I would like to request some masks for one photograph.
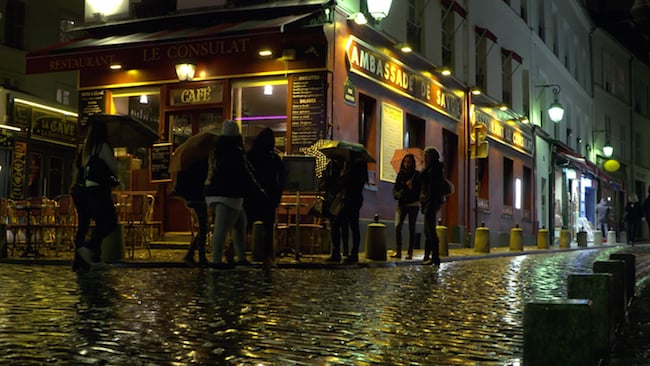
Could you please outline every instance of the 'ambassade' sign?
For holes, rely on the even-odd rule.
[[[462,109],[462,100],[435,80],[428,78],[405,65],[398,60],[387,56],[366,43],[351,35],[346,50],[346,54],[350,67],[350,71],[377,82],[386,87],[406,96],[419,101],[455,119],[460,120]]]

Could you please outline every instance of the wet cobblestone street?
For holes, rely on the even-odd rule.
[[[0,265],[0,365],[186,365],[194,364],[295,365],[352,364],[457,365],[520,365],[523,352],[523,311],[525,303],[535,299],[566,298],[566,278],[568,273],[590,273],[594,261],[607,259],[610,253],[627,249],[614,247],[601,249],[447,262],[438,267],[420,265],[391,267],[324,269],[277,269],[241,268],[216,272],[186,268],[118,268],[77,276],[66,266],[48,265],[4,264]],[[643,246],[636,249],[647,254],[650,248]]]

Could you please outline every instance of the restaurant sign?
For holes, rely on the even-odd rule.
[[[26,174],[27,142],[16,141],[11,170],[11,178],[9,184],[9,198],[15,200],[24,199],[24,190]]]
[[[346,46],[347,61],[350,66],[350,71],[376,82],[405,96],[420,102],[456,120],[460,120],[462,111],[462,99],[451,91],[442,86],[439,82],[424,75],[410,68],[398,60],[388,56],[359,39],[351,35]]]
[[[487,134],[494,140],[509,146],[525,154],[532,156],[534,147],[532,136],[519,128],[517,125],[513,125],[506,121],[499,120],[484,112],[476,110],[475,113],[475,123],[483,123],[488,126]]]
[[[21,103],[17,101],[14,106],[14,124],[21,127],[30,126],[31,132],[31,136],[35,138],[41,138],[51,142],[73,146],[75,145],[77,133],[77,121],[76,117]]]
[[[211,83],[209,84],[203,84],[190,86],[186,86],[179,88],[171,88],[169,94],[169,106],[189,105],[206,104],[223,103],[223,83]]]

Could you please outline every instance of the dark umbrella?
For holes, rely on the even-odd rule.
[[[159,138],[158,132],[142,122],[129,116],[123,115],[95,114],[88,117],[88,124],[99,123],[103,123],[107,126],[108,138],[109,143],[114,147],[125,147],[129,148],[146,147],[151,147]]]
[[[330,140],[319,147],[319,150],[328,157],[335,156],[333,155],[340,156],[348,160],[350,156],[350,152],[354,152],[358,153],[362,158],[368,162],[375,162],[375,159],[370,154],[367,150],[362,144],[341,140]]]
[[[214,130],[207,130],[209,131],[204,131],[190,137],[183,143],[176,148],[170,160],[169,172],[175,172],[182,171],[190,166],[195,162],[208,157],[211,150],[213,150],[216,143],[219,137]]]

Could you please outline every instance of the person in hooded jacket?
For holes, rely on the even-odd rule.
[[[421,188],[420,195],[420,204],[422,212],[424,216],[425,252],[422,264],[427,265],[433,264],[440,265],[439,248],[439,239],[436,232],[437,218],[437,213],[441,207],[445,200],[443,192],[444,176],[444,166],[440,160],[440,155],[437,149],[431,147],[427,147],[424,152],[425,162],[425,166],[420,175]]]
[[[412,259],[416,232],[416,221],[419,209],[419,202],[420,186],[419,173],[416,169],[416,164],[414,154],[407,154],[402,159],[396,181],[393,187],[393,196],[398,202],[395,220],[396,248],[392,258],[401,258],[401,251],[403,242],[402,237],[402,228],[405,220],[408,216],[409,232],[409,242],[407,255],[406,259]]]
[[[227,234],[231,233],[235,254],[237,258],[236,264],[243,265],[250,264],[246,258],[244,245],[247,222],[246,214],[243,208],[244,197],[251,197],[255,200],[267,198],[266,194],[255,178],[250,164],[246,156],[238,124],[233,120],[225,120],[222,126],[222,133],[209,156],[208,173],[205,183],[206,204],[214,207],[213,252],[213,262],[210,266],[214,269],[220,269],[230,267],[222,262],[223,250]]]
[[[258,220],[263,222],[264,243],[263,248],[263,262],[265,267],[275,267],[275,258],[273,237],[276,211],[281,199],[285,176],[282,159],[275,149],[275,138],[273,130],[269,128],[264,128],[257,136],[253,142],[251,148],[247,154],[248,159],[252,167],[255,178],[267,194],[268,198],[261,201],[252,201],[246,198],[244,202],[246,212],[250,222],[253,222]]]

